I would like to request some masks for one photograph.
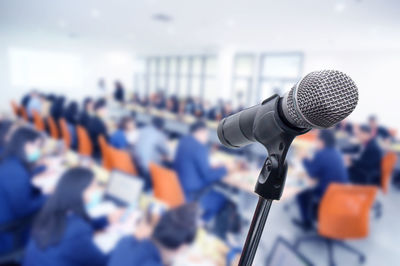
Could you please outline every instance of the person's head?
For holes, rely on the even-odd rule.
[[[101,117],[102,117],[106,116],[107,108],[106,100],[102,98],[98,100],[97,100],[94,105],[94,110],[96,114],[97,115]]]
[[[1,121],[0,122],[0,147],[4,147],[5,143],[6,143],[6,139],[11,129],[13,124],[12,121],[8,120],[3,120]]]
[[[115,84],[115,89],[118,90],[123,90],[123,86],[121,82],[119,81],[115,81],[114,86]]]
[[[88,113],[92,113],[93,111],[94,104],[92,98],[88,97],[84,99],[83,106],[84,110]]]
[[[68,170],[62,175],[56,187],[54,192],[47,201],[34,222],[32,234],[34,239],[40,248],[44,249],[51,245],[57,244],[62,238],[65,228],[67,217],[69,215],[75,215],[85,220],[89,220],[87,212],[87,209],[91,202],[98,201],[102,198],[95,180],[93,172],[87,168],[77,167]]]
[[[208,141],[209,136],[209,132],[207,128],[206,123],[203,121],[201,120],[194,123],[190,126],[190,132],[193,137],[201,143],[206,144]]]
[[[370,128],[373,129],[377,127],[378,126],[377,117],[375,115],[371,115],[368,119],[368,123]]]
[[[336,143],[336,139],[333,131],[331,130],[320,130],[319,133],[317,140],[317,147],[320,149],[327,148],[331,148],[335,147]]]
[[[42,137],[41,137],[40,133],[35,130],[31,128],[25,127],[21,127],[16,130],[12,135],[7,145],[3,155],[4,158],[9,157],[15,157],[21,161],[25,164],[32,164],[38,161],[41,157],[41,151],[43,143]]]
[[[129,132],[135,130],[136,128],[136,124],[134,118],[131,116],[124,116],[119,123],[119,129],[125,131],[125,132]]]
[[[365,125],[360,125],[357,131],[357,136],[360,142],[363,143],[367,143],[372,137],[372,131],[370,127],[371,126]]]
[[[183,251],[194,241],[196,235],[197,229],[198,209],[196,204],[192,203],[170,210],[163,215],[153,231],[152,238],[161,248],[163,252],[161,253],[172,255],[168,258],[163,258],[163,260],[169,260]],[[172,261],[164,261],[164,263],[168,264]]]
[[[72,124],[76,124],[77,122],[78,117],[79,109],[78,103],[75,101],[73,101],[69,103],[65,109],[64,114],[64,116],[68,122]]]
[[[162,130],[164,127],[164,120],[162,118],[158,117],[153,117],[152,121],[152,125],[159,130]]]

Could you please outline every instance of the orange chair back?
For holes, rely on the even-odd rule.
[[[185,199],[183,191],[177,175],[175,171],[168,169],[153,163],[150,163],[150,172],[153,184],[154,194],[156,198],[166,203],[171,207],[176,207],[181,205],[185,203]]]
[[[307,134],[300,135],[296,138],[304,141],[313,142],[317,139],[318,135],[318,131],[316,130],[312,130],[306,133]]]
[[[381,176],[381,181],[382,191],[386,194],[388,193],[391,178],[393,173],[394,168],[397,160],[397,156],[395,152],[389,152],[383,157],[382,161],[381,170],[382,171]]]
[[[138,173],[137,169],[130,155],[127,151],[114,148],[115,147],[108,146],[110,152],[112,168],[132,175],[137,175]]]
[[[18,104],[14,101],[11,101],[10,103],[14,114],[18,117],[20,114],[19,108]]]
[[[42,132],[45,131],[45,124],[43,119],[39,113],[35,110],[33,110],[32,115],[33,113],[33,118],[35,127],[38,131]]]
[[[28,114],[24,106],[20,106],[20,110],[21,116],[25,121],[29,122],[29,119]]]
[[[367,236],[369,232],[369,225],[370,211],[376,196],[378,188],[375,186],[355,185],[337,184],[331,184],[328,188],[323,197],[318,210],[318,233],[325,237],[335,239],[352,239],[363,238]]]
[[[76,128],[78,143],[78,152],[80,155],[87,156],[91,156],[93,151],[93,146],[90,138],[87,131],[84,127],[78,125]]]
[[[49,128],[50,134],[53,139],[59,139],[60,136],[59,131],[57,127],[56,123],[53,118],[54,117],[49,116],[47,119],[47,123]]]
[[[102,155],[103,167],[109,170],[113,169],[112,168],[112,160],[110,148],[104,136],[102,135],[101,134],[98,138],[98,142],[100,147],[101,153]]]
[[[66,148],[70,148],[72,143],[72,139],[68,128],[66,120],[63,118],[62,117],[59,121],[60,128],[61,130],[61,134]]]

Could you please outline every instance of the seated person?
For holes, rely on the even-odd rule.
[[[11,130],[12,126],[13,128],[13,123],[9,120],[1,120],[0,123],[0,158],[6,146],[7,140],[8,135]]]
[[[335,126],[335,130],[339,132],[342,132],[348,136],[353,136],[353,125],[349,122],[346,120],[344,120],[340,122]]]
[[[204,218],[207,220],[215,216],[216,213],[222,209],[226,203],[224,195],[210,189],[212,184],[222,179],[227,173],[227,169],[224,167],[211,167],[209,160],[209,150],[207,146],[209,132],[206,125],[202,120],[191,125],[190,130],[190,135],[181,138],[178,145],[174,162],[174,168],[177,173],[184,191],[185,195],[187,201],[200,201],[202,207],[204,211]]]
[[[88,125],[87,130],[92,142],[93,146],[93,155],[96,159],[101,157],[100,147],[98,142],[98,138],[101,134],[102,135],[108,140],[108,132],[107,127],[103,119],[107,118],[107,108],[106,101],[103,99],[99,99],[94,105],[94,110],[95,114],[90,120]]]
[[[135,144],[138,138],[138,133],[137,131],[135,122],[133,118],[129,116],[122,118],[119,124],[118,130],[116,130],[110,138],[110,144],[116,148],[121,149],[126,149]]]
[[[301,220],[293,220],[294,223],[306,230],[312,228],[312,223],[315,217],[316,213],[315,211],[320,200],[331,183],[348,183],[348,175],[342,155],[335,146],[335,136],[333,132],[329,130],[321,130],[317,139],[317,150],[312,160],[303,158],[303,165],[308,175],[316,182],[315,186],[302,192],[297,196],[297,200],[300,210]]]
[[[86,97],[83,103],[83,109],[80,115],[79,120],[79,124],[84,127],[87,128],[88,128],[91,117],[94,115],[94,104],[93,100],[89,97]]]
[[[391,138],[391,136],[389,132],[389,130],[382,126],[379,126],[378,121],[376,116],[372,115],[373,116],[370,116],[368,120],[368,124],[371,130],[371,135],[375,138],[380,138],[385,140],[386,139]]]
[[[36,219],[33,226],[32,235],[25,253],[25,256],[23,265],[28,266],[41,265],[107,265],[107,256],[100,251],[93,241],[94,231],[103,228],[110,222],[114,222],[119,219],[120,213],[113,213],[108,219],[101,218],[91,221],[88,215],[88,210],[102,199],[98,186],[94,179],[94,175],[91,170],[81,167],[77,167],[69,170],[63,174],[58,183],[53,194],[48,200]]]
[[[143,224],[136,229],[135,237],[129,236],[122,239],[115,248],[110,257],[109,266],[139,266],[143,265],[154,266],[171,265],[175,258],[180,254],[184,253],[186,249],[194,240],[196,235],[197,229],[196,221],[197,217],[197,212],[196,205],[192,204],[188,204],[168,211],[161,218],[152,233],[145,233],[151,231],[146,224]],[[151,234],[151,237],[146,236]]]
[[[64,111],[65,97],[61,96],[57,97],[56,98],[51,104],[50,111],[50,115],[55,119],[53,120],[58,121],[63,117]]]
[[[67,123],[68,130],[70,134],[71,138],[71,144],[74,149],[78,148],[77,147],[77,140],[76,125],[78,124],[79,120],[79,108],[77,102],[73,101],[67,105],[67,106],[64,111],[64,115],[63,115]]]
[[[35,165],[41,157],[41,151],[42,141],[40,133],[30,128],[23,127],[16,130],[13,134],[3,153],[0,165],[0,224],[2,224],[29,217],[38,212],[43,205],[46,198],[36,189],[31,184],[31,179],[33,174],[33,169]],[[4,233],[0,233],[0,254],[9,251],[12,247],[13,239],[11,235]]]
[[[381,148],[379,147],[376,139],[373,134],[370,127],[365,125],[363,125],[357,130],[356,134],[361,144],[361,153],[358,158],[354,159],[348,159],[350,180],[354,183],[361,184],[373,184],[380,185],[381,169],[381,163],[383,155]]]
[[[152,162],[157,164],[161,164],[170,154],[167,143],[167,136],[163,133],[164,124],[164,120],[158,117],[154,117],[151,124],[146,126],[140,130],[137,142],[135,146],[135,152],[139,170],[144,177],[149,178],[149,164]]]
[[[32,118],[33,116],[33,111],[35,111],[39,113],[40,115],[42,108],[42,101],[41,96],[37,91],[33,91],[30,95],[29,101],[27,105],[27,111],[29,118]]]

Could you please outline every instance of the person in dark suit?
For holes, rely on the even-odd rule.
[[[211,189],[211,186],[216,182],[222,179],[227,173],[226,167],[211,167],[209,160],[209,150],[207,146],[208,138],[208,130],[205,123],[202,121],[193,123],[190,128],[190,135],[181,138],[178,145],[174,162],[174,168],[178,174],[182,186],[187,200],[190,201],[199,201],[204,211],[204,219],[207,220],[215,216],[218,211],[222,209],[225,204],[225,197],[221,194]]]
[[[39,211],[45,201],[45,197],[31,185],[31,180],[34,170],[34,165],[41,157],[41,150],[42,140],[38,132],[30,128],[23,127],[16,130],[13,134],[2,156],[0,164],[0,224],[6,223],[21,219],[27,218]],[[13,239],[11,235],[3,233],[0,236],[0,253],[7,252],[12,246]]]
[[[110,218],[102,217],[95,220],[91,220],[88,215],[88,210],[101,200],[101,194],[95,181],[93,172],[89,169],[81,167],[77,167],[69,170],[63,174],[58,183],[53,194],[48,200],[43,208],[35,220],[32,231],[31,237],[26,250],[23,266],[38,266],[49,265],[53,266],[84,265],[106,265],[108,258],[93,242],[93,238],[95,230],[102,229],[117,218]]]
[[[63,117],[64,111],[65,97],[61,96],[57,97],[56,98],[52,103],[51,107],[50,108],[50,115],[56,120],[54,121],[59,121],[59,119]]]
[[[93,156],[96,158],[100,158],[101,154],[100,151],[100,147],[98,142],[98,138],[101,134],[102,135],[108,140],[108,131],[105,123],[103,120],[107,115],[107,108],[106,101],[103,99],[99,99],[94,105],[94,110],[95,114],[90,120],[87,129],[91,139],[93,146]]]
[[[122,103],[124,102],[125,98],[125,90],[121,82],[120,81],[116,81],[115,83],[115,87],[114,96],[115,101]]]
[[[315,211],[320,201],[326,190],[331,183],[348,183],[348,175],[342,155],[336,147],[335,133],[330,130],[320,130],[317,142],[317,151],[312,159],[303,159],[302,163],[308,175],[316,184],[313,188],[305,190],[297,196],[297,201],[300,209],[301,221],[294,219],[293,222],[306,230],[312,228],[312,223],[315,218],[316,213]]]
[[[91,118],[94,113],[94,103],[92,99],[93,98],[88,97],[84,99],[83,105],[83,109],[80,115],[79,120],[79,124],[85,128],[88,128],[89,124]]]
[[[145,233],[150,232],[149,225],[143,223],[139,226],[135,237],[129,236],[122,239],[117,245],[110,257],[109,266],[153,266],[172,265],[173,260],[180,254],[184,252],[188,246],[194,241],[197,230],[197,209],[195,204],[189,204],[170,210],[164,214],[149,237]]]
[[[76,149],[77,147],[77,140],[76,125],[78,124],[79,120],[79,107],[77,102],[75,101],[71,101],[67,106],[64,111],[64,116],[67,123],[68,129],[71,136],[72,143],[71,141],[72,148]]]
[[[361,144],[361,153],[358,158],[349,161],[349,169],[350,179],[353,183],[362,184],[373,184],[380,185],[381,169],[381,164],[383,153],[377,142],[376,138],[370,127],[366,125],[361,125],[357,133],[357,136]]]

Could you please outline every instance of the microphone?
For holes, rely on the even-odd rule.
[[[323,70],[310,73],[303,78],[288,92],[282,97],[274,95],[259,104],[225,118],[220,122],[217,131],[220,142],[224,145],[230,148],[237,148],[242,147],[256,141],[263,143],[265,136],[272,133],[277,130],[294,136],[306,133],[312,128],[317,128],[322,129],[331,127],[341,121],[353,112],[358,102],[358,90],[353,80],[347,75],[339,71],[333,70]],[[276,103],[270,103],[276,100]]]

